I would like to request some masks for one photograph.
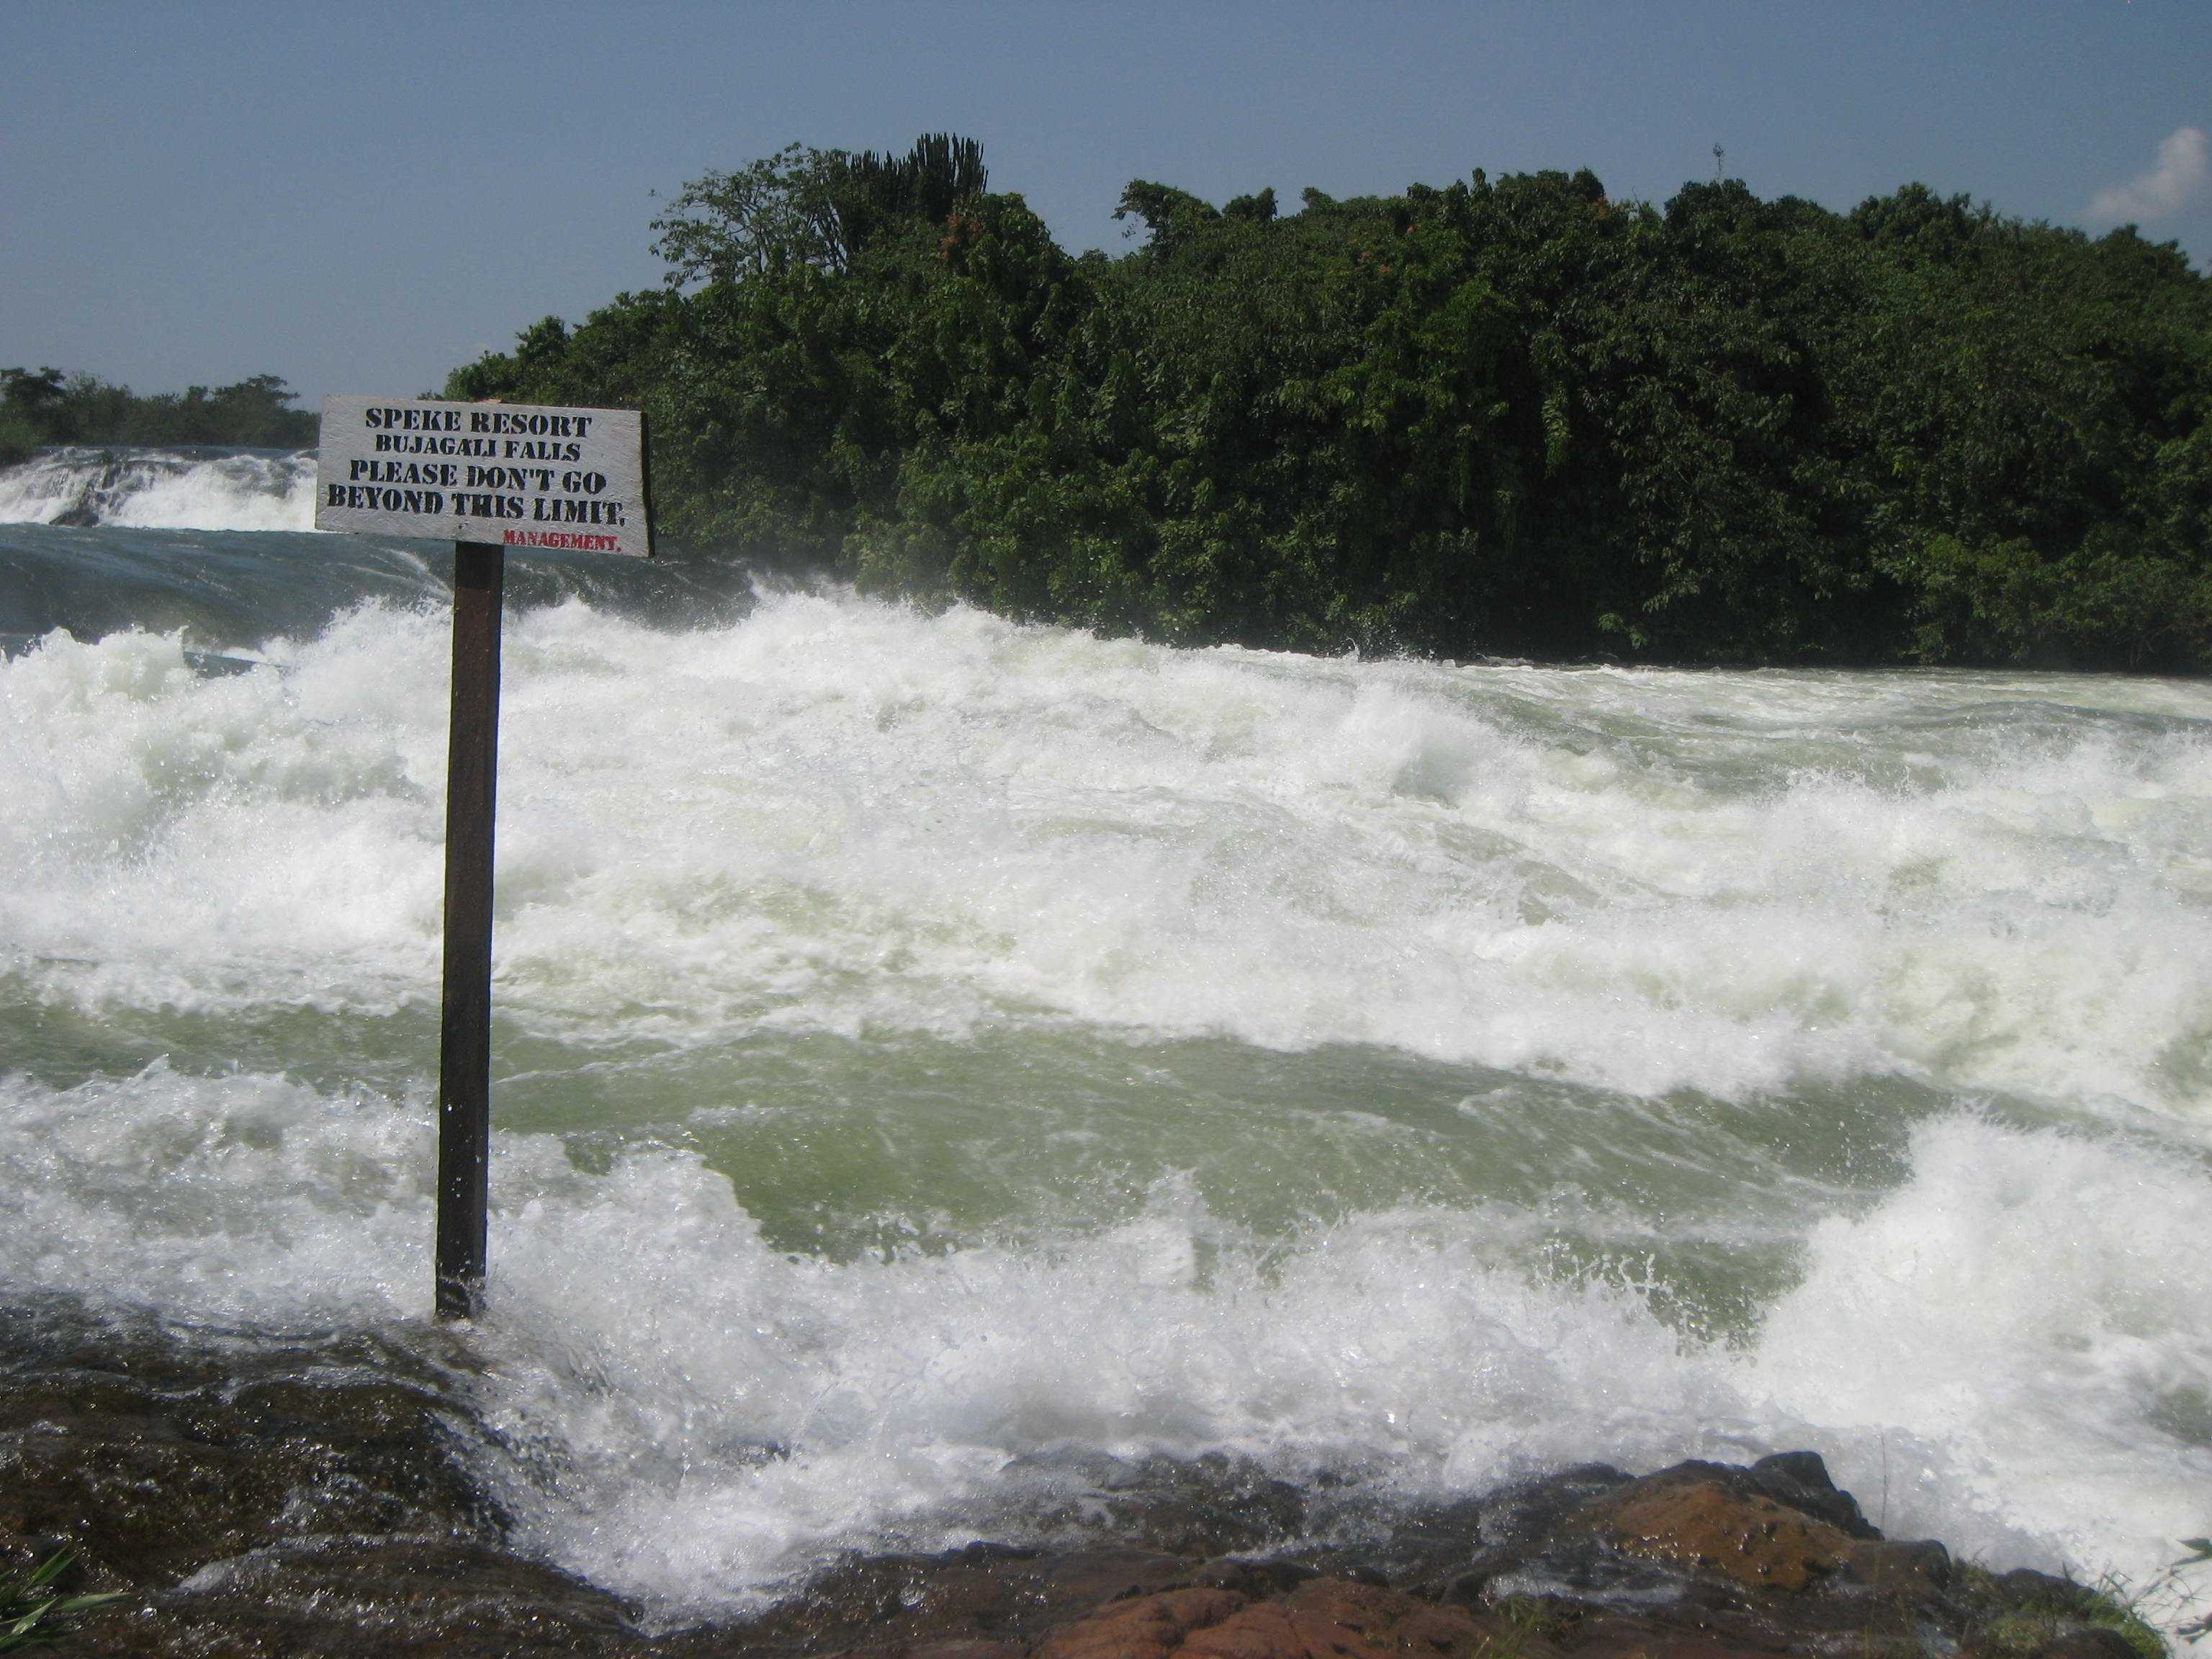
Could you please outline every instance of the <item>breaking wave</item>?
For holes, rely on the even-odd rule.
[[[70,447],[46,451],[26,463],[0,471],[0,522],[239,532],[305,531],[313,528],[314,452]]]
[[[928,1546],[1023,1526],[1026,1474],[1063,1456],[1231,1452],[1286,1476],[1431,1495],[1593,1456],[1634,1466],[1814,1444],[1893,1534],[1936,1534],[1991,1562],[2148,1575],[2179,1537],[2212,1529],[2212,1301],[2201,1294],[2212,1233],[2212,693],[2192,683],[2014,675],[1569,672],[1180,650],[817,592],[668,628],[573,592],[509,617],[501,764],[493,1308],[466,1389],[498,1452],[483,1473],[535,1548],[596,1580],[679,1609],[756,1595],[847,1547]],[[306,543],[220,541],[273,574],[223,615],[220,672],[173,633],[45,634],[0,665],[0,1279],[247,1333],[360,1326],[425,1342],[448,618],[418,564],[290,632],[265,625]]]

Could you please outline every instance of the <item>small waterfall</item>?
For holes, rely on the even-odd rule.
[[[312,529],[315,453],[236,449],[65,447],[43,452],[26,463],[0,471],[0,522],[27,522],[82,527],[97,525],[217,531],[305,531]]]

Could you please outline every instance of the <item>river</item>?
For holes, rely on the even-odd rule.
[[[285,455],[64,452],[0,479],[0,1306],[48,1300],[240,1350],[354,1333],[422,1359],[480,1435],[464,1455],[528,1551],[674,1615],[774,1595],[843,1548],[932,1547],[1066,1524],[1067,1475],[1210,1454],[1388,1507],[1595,1458],[1631,1468],[1810,1445],[1893,1535],[1936,1535],[1986,1561],[2148,1578],[2212,1515],[2212,685],[2061,674],[1565,669],[1178,649],[819,591],[758,590],[728,567],[553,557],[511,564],[500,782],[490,1302],[458,1364],[428,1320],[450,551],[310,532],[311,460]]]

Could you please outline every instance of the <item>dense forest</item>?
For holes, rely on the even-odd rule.
[[[1590,172],[1485,177],[1341,201],[1310,189],[1291,214],[1267,190],[1218,204],[1139,179],[1121,198],[1132,250],[1070,256],[1017,194],[993,191],[977,145],[939,134],[902,156],[793,147],[686,186],[654,223],[667,284],[617,298],[574,328],[552,317],[449,378],[449,397],[637,407],[648,413],[658,520],[666,538],[832,573],[871,589],[1163,639],[1302,648],[1711,662],[2045,664],[2197,670],[2212,667],[2212,294],[2179,249],[2123,229],[2095,240],[1908,186],[1841,214],[1725,179],[1687,184],[1662,206],[1613,199]]]
[[[289,407],[296,397],[279,377],[262,374],[214,390],[196,386],[181,393],[142,396],[88,374],[66,374],[53,368],[0,369],[0,465],[13,464],[40,447],[61,445],[216,445],[297,448],[316,444],[319,422],[316,414]]]

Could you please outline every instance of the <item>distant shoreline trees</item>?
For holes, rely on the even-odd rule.
[[[290,407],[295,398],[280,377],[261,374],[230,386],[142,397],[86,374],[67,374],[57,368],[0,368],[0,465],[15,464],[40,447],[61,445],[213,445],[294,448],[313,446],[318,440],[318,416]]]
[[[2212,289],[2173,245],[2029,224],[1912,185],[1840,214],[1796,198],[1762,201],[1737,179],[1690,182],[1663,205],[1613,199],[1589,171],[1470,179],[1279,211],[1272,189],[1215,205],[1168,184],[1133,180],[1119,210],[1141,235],[1121,257],[1062,251],[1019,195],[991,190],[980,146],[940,133],[901,156],[799,148],[689,185],[654,222],[666,285],[617,297],[575,326],[550,317],[448,378],[447,396],[642,408],[649,415],[658,516],[667,538],[833,574],[872,591],[1183,643],[1675,662],[2026,664],[2203,672],[2212,667]]]

